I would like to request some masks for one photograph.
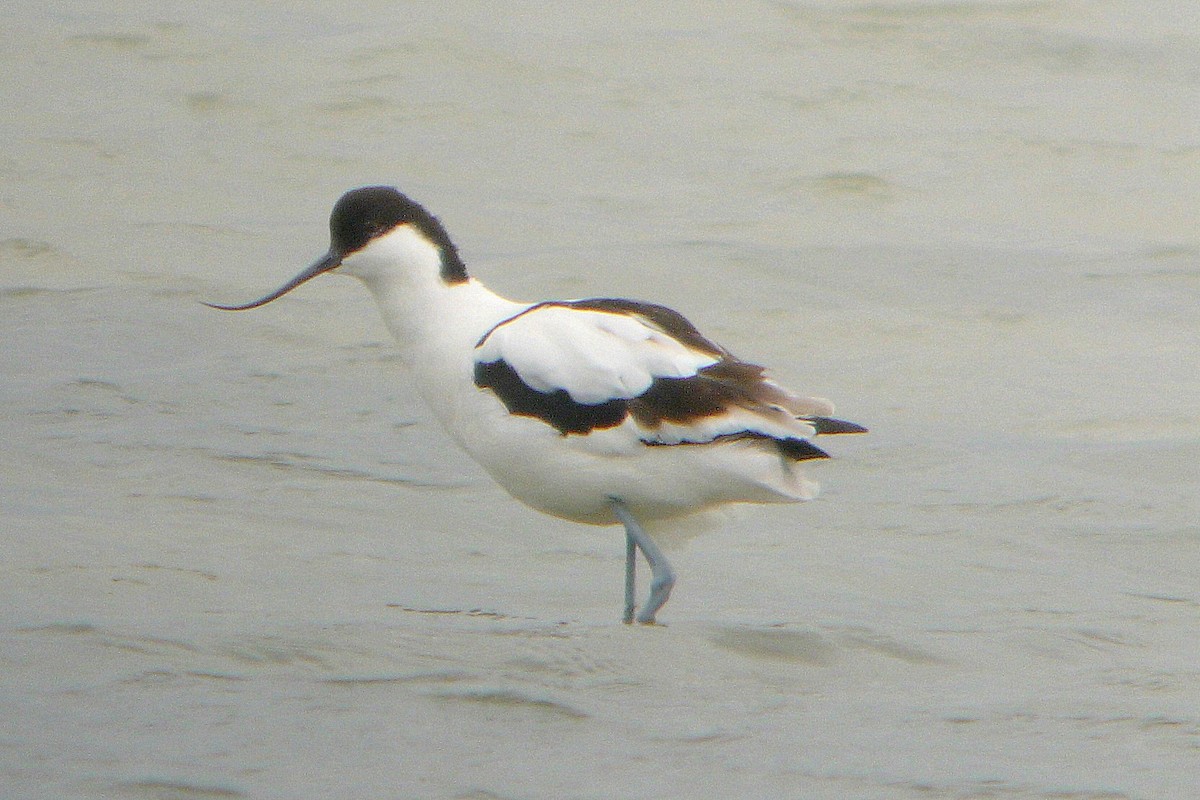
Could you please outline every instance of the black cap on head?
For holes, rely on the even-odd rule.
[[[367,245],[372,239],[387,233],[399,225],[412,224],[441,249],[442,257],[441,277],[448,283],[458,283],[467,280],[466,270],[456,248],[438,219],[420,205],[392,187],[374,186],[355,189],[345,193],[334,206],[330,219],[331,251],[343,258]]]

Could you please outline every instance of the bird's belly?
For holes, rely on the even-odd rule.
[[[643,521],[684,516],[731,502],[794,502],[813,498],[818,487],[771,447],[749,441],[730,441],[713,444],[649,445],[641,441],[630,421],[613,428],[566,436],[537,419],[510,415],[493,397],[481,392],[482,403],[475,403],[471,420],[458,419],[446,425],[466,451],[513,497],[542,512],[573,521],[596,524],[614,524],[609,498],[618,497]]]

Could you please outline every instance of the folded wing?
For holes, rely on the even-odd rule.
[[[645,445],[703,444],[732,439],[756,439],[774,443],[784,456],[796,460],[828,457],[807,439],[819,433],[859,432],[861,427],[829,418],[833,406],[828,401],[797,396],[766,378],[762,367],[742,361],[703,336],[681,315],[662,306],[612,299],[540,303],[495,326],[479,341],[475,353],[475,383],[481,389],[493,391],[511,414],[536,418],[569,436],[628,424]]]

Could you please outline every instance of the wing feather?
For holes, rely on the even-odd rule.
[[[702,336],[688,321],[671,309],[621,300],[587,300],[537,304],[495,326],[478,343],[475,355],[475,382],[480,388],[493,390],[511,413],[542,419],[564,435],[581,434],[630,422],[643,442],[653,445],[704,444],[721,440],[748,438],[773,441],[783,455],[796,460],[826,456],[806,439],[831,428],[833,405],[824,399],[801,397],[766,378],[762,367],[740,360]]]
[[[602,403],[615,399],[628,400],[645,392],[657,377],[679,378],[693,375],[703,367],[715,363],[716,357],[695,350],[627,315],[545,304],[497,326],[484,338],[476,350],[476,363],[506,362],[530,388],[545,393],[564,391],[576,402],[587,405]]]

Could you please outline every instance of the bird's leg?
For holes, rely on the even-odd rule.
[[[636,615],[636,622],[653,625],[657,611],[666,603],[675,582],[675,574],[666,558],[653,540],[640,525],[620,498],[609,497],[616,518],[625,526],[627,537],[626,604],[626,622],[631,615],[633,606],[633,565],[635,561],[635,546],[642,551],[651,570],[650,594],[640,613]]]
[[[625,587],[625,606],[623,620],[624,624],[631,624],[634,620],[636,605],[635,593],[636,589],[636,563],[637,547],[636,542],[632,535],[627,531],[626,540],[626,564]]]

